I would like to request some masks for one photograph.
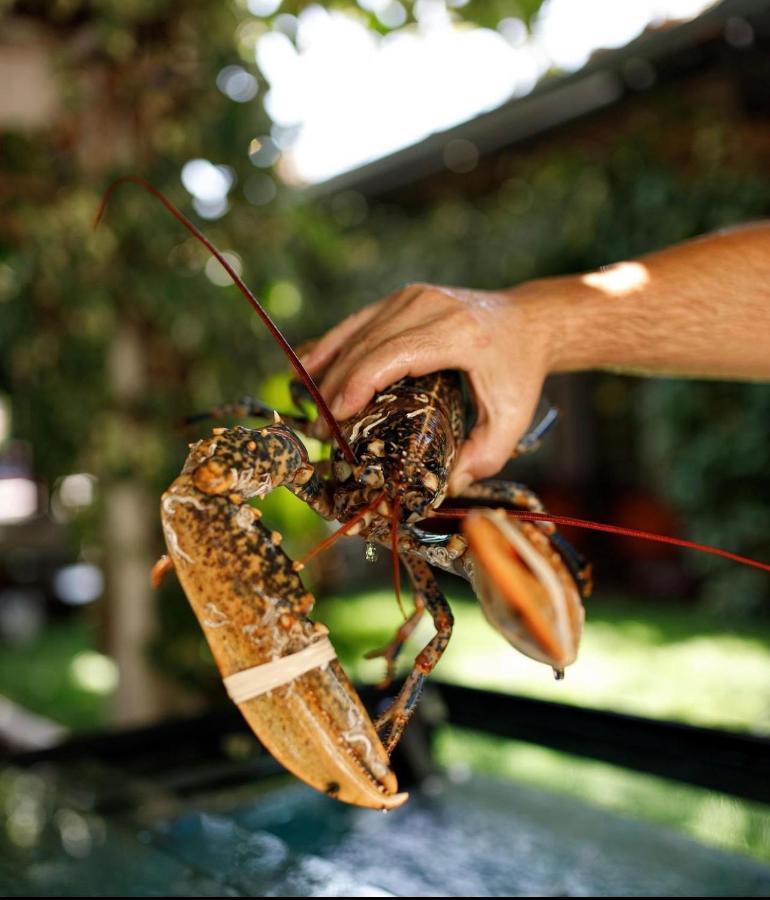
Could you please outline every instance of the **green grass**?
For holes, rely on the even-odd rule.
[[[84,618],[74,618],[67,621],[50,624],[34,642],[16,646],[4,646],[0,658],[0,694],[31,711],[57,722],[72,730],[98,729],[107,723],[108,696],[103,693],[87,689],[77,677],[77,666],[72,663],[90,652],[97,643],[92,628]]]

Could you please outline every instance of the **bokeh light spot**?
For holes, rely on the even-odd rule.
[[[268,136],[255,137],[250,143],[248,153],[250,162],[254,165],[261,168],[266,168],[271,166],[276,162],[280,155],[280,150],[272,138]]]
[[[479,160],[479,152],[475,145],[471,141],[464,139],[453,139],[448,142],[444,149],[444,161],[447,168],[451,171],[460,174],[471,172],[477,165]]]
[[[248,9],[253,15],[262,17],[271,16],[280,8],[282,0],[248,0],[247,5]]]
[[[194,159],[189,161],[183,166],[181,176],[183,185],[192,196],[204,202],[213,202],[220,201],[226,196],[232,185],[232,177],[226,168],[217,166],[204,159]]]
[[[277,191],[276,182],[268,175],[260,174],[249,177],[244,184],[244,194],[249,202],[253,205],[258,206],[264,206],[275,198]]]
[[[105,695],[114,691],[118,684],[119,678],[119,672],[116,663],[110,658],[96,651],[86,650],[79,653],[73,658],[70,667],[70,675],[74,684],[84,690],[98,694]]]
[[[406,22],[407,14],[403,5],[397,0],[390,0],[380,5],[376,12],[376,16],[383,26],[390,29],[400,28]]]
[[[235,102],[244,103],[254,98],[258,92],[258,83],[256,78],[242,67],[237,65],[231,65],[222,69],[217,76],[216,83],[219,90]]]
[[[89,563],[78,563],[58,569],[54,577],[54,591],[59,599],[65,604],[73,606],[80,606],[96,601],[104,592],[104,576],[98,567]]]
[[[280,281],[272,285],[267,294],[266,301],[270,313],[279,319],[287,319],[296,316],[300,311],[302,304],[302,297],[300,291],[294,283],[289,281]]]
[[[206,276],[213,285],[225,287],[233,283],[231,277],[217,259],[212,256],[207,260],[204,271]],[[242,272],[242,262],[240,257],[235,253],[230,251],[226,251],[221,254],[230,265],[236,273],[240,276]]]
[[[21,477],[0,478],[0,523],[21,522],[34,516],[37,512],[38,500],[37,484],[30,479]]]
[[[58,487],[58,496],[61,503],[65,506],[74,508],[87,506],[93,503],[94,499],[97,480],[94,475],[87,473],[79,473],[63,477]]]

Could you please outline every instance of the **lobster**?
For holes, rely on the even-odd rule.
[[[211,435],[193,444],[179,476],[161,498],[161,517],[168,553],[153,569],[153,583],[174,569],[206,637],[229,694],[263,745],[290,771],[311,786],[344,802],[377,809],[395,808],[405,801],[388,760],[416,707],[424,681],[439,660],[452,634],[453,615],[431,569],[437,567],[469,580],[489,622],[519,651],[552,667],[559,678],[577,656],[584,615],[582,602],[591,592],[590,566],[559,534],[537,497],[523,485],[497,480],[477,481],[462,493],[463,508],[447,509],[444,505],[451,468],[470,424],[460,374],[450,370],[402,380],[375,395],[359,416],[338,424],[299,359],[227,260],[172,203],[146,181],[128,176],[115,182],[104,195],[97,223],[116,184],[129,180],[150,191],[219,261],[285,350],[300,378],[292,393],[300,409],[303,390],[315,401],[320,418],[278,413],[251,397],[195,418],[226,414],[269,419],[263,428],[215,427]],[[281,548],[281,534],[263,525],[259,508],[251,503],[282,485],[326,519],[343,523],[334,536],[353,533],[392,550],[397,594],[400,601],[399,560],[411,580],[415,608],[387,647],[374,653],[385,658],[389,683],[399,653],[427,609],[436,633],[420,652],[391,706],[373,722],[338,661],[325,626],[308,618],[315,601],[301,581],[302,562],[293,562]],[[337,442],[331,461],[312,465],[299,433],[319,438],[322,419]],[[516,453],[534,450],[555,419],[553,410],[521,440]],[[462,517],[461,531],[446,521]]]

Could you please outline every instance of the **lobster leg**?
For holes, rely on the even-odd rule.
[[[245,394],[238,402],[221,404],[209,410],[189,415],[184,418],[184,424],[191,425],[196,423],[227,418],[243,419],[248,418],[264,418],[272,421],[275,414],[274,408],[260,400]],[[280,418],[288,427],[307,435],[313,424],[307,417],[280,413]]]
[[[424,681],[439,661],[451,636],[454,620],[451,610],[428,564],[414,554],[405,554],[401,557],[412,581],[416,595],[416,603],[422,603],[431,614],[437,633],[416,658],[414,666],[393,703],[384,714],[376,720],[375,727],[389,755],[398,743],[419,699]]]
[[[490,501],[494,503],[508,504],[517,508],[539,513],[545,512],[545,508],[538,496],[530,489],[523,485],[516,482],[490,479],[471,483],[461,494],[461,499]],[[543,522],[541,526],[543,531],[549,535],[554,533],[556,529],[551,522]]]
[[[174,564],[170,557],[164,554],[157,561],[152,567],[150,579],[153,588],[158,589],[164,581],[167,575],[175,569]]]
[[[385,647],[369,652],[365,655],[367,659],[384,658],[386,662],[386,673],[383,681],[377,686],[384,691],[391,683],[395,674],[395,663],[405,643],[409,638],[419,623],[425,610],[425,602],[421,593],[414,593],[415,612],[401,625],[392,641]]]

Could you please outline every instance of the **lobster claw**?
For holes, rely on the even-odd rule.
[[[480,510],[475,510],[464,520],[463,527],[472,559],[470,570],[471,581],[487,619],[517,650],[534,659],[552,666],[557,674],[576,660],[584,617],[584,611],[579,590],[568,568],[543,531],[533,524],[514,521],[501,510]]]
[[[262,527],[258,512],[242,502],[238,495],[222,496],[201,491],[195,484],[209,485],[191,465],[162,497],[162,519],[170,559],[201,626],[228,691],[259,740],[278,761],[307,784],[344,802],[376,809],[394,808],[406,801],[407,793],[397,793],[396,777],[390,769],[388,756],[358,695],[335,657],[324,627],[306,618],[313,602],[288,558],[279,545],[281,536]],[[319,647],[329,652],[315,656]]]
[[[341,801],[360,806],[383,810],[401,806],[409,795],[397,792],[397,779],[390,769],[387,754],[362,703],[339,663],[335,660],[298,677],[289,684],[238,704],[241,712],[265,748],[288,770],[311,786]]]

